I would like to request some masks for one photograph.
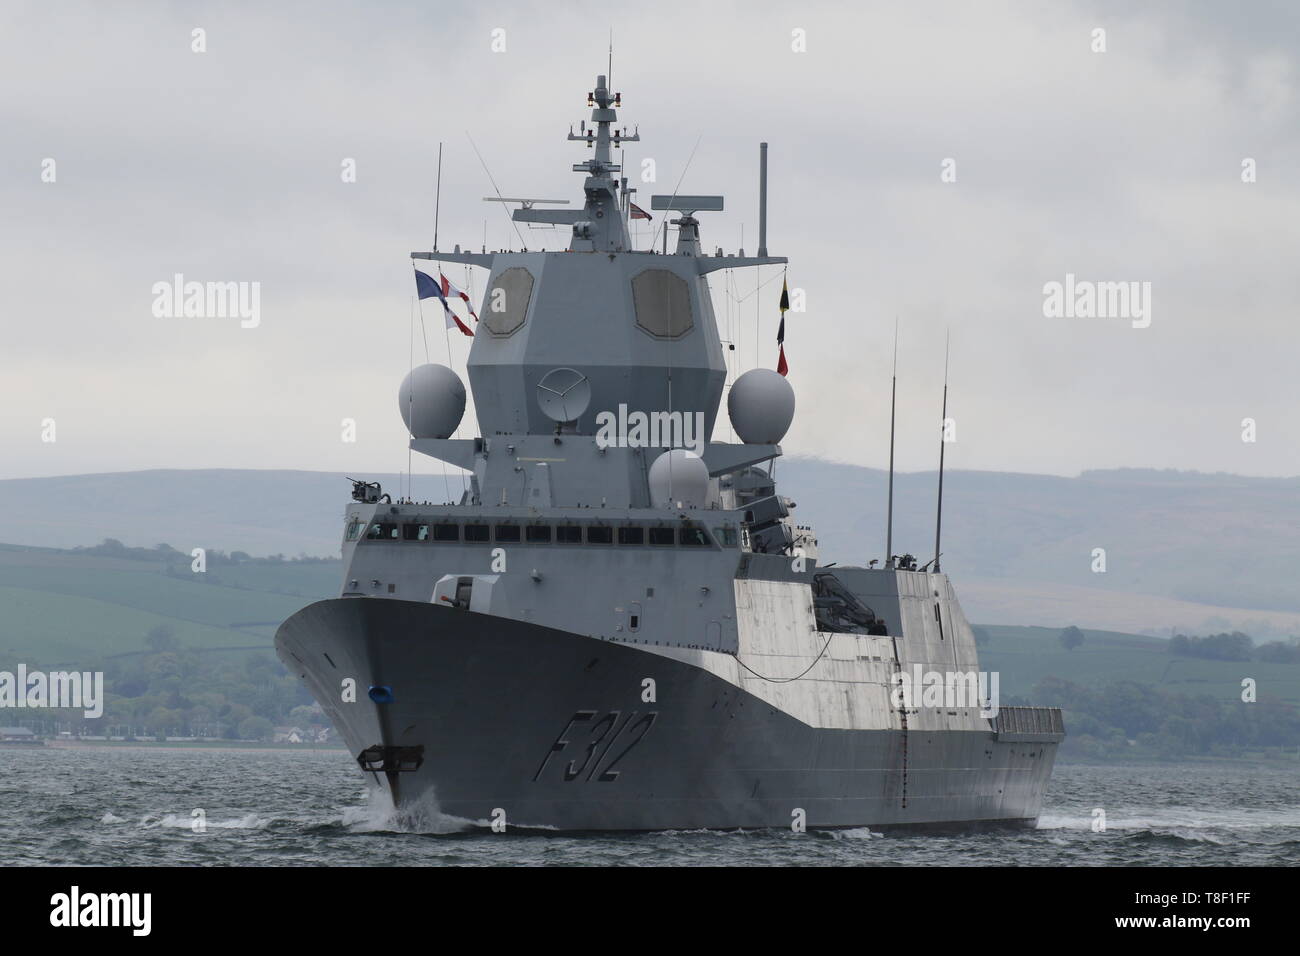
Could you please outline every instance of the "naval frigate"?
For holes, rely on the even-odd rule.
[[[572,169],[584,176],[582,209],[547,208],[543,200],[516,200],[515,222],[566,230],[566,250],[412,252],[420,285],[451,314],[443,263],[489,270],[466,366],[479,437],[456,438],[466,403],[465,384],[453,369],[432,363],[413,368],[398,392],[412,450],[464,470],[463,495],[442,505],[390,497],[375,483],[357,480],[342,523],[342,593],[294,613],[276,632],[276,652],[319,701],[370,782],[399,808],[434,800],[439,812],[480,824],[579,830],[1033,824],[1064,730],[1056,708],[1001,707],[979,671],[975,640],[946,575],[904,554],[858,568],[820,562],[814,530],[791,517],[796,504],[777,490],[773,465],[794,415],[795,395],[784,375],[759,367],[730,378],[706,277],[719,270],[784,265],[766,249],[766,143],[761,146],[758,255],[704,251],[696,213],[723,209],[722,196],[655,195],[652,209],[677,216],[676,250],[633,248],[629,219],[650,216],[635,205],[615,151],[640,137],[616,126],[621,99],[600,75],[588,97],[592,119],[568,136],[592,152]],[[713,441],[724,392],[734,442]]]

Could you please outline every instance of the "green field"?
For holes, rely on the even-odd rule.
[[[42,549],[0,546],[0,659],[36,666],[81,665],[87,660],[147,650],[144,637],[159,624],[170,628],[183,647],[209,650],[256,646],[269,648],[277,624],[309,602],[336,594],[341,565],[255,562],[237,566],[219,566],[201,574],[191,572],[187,561],[168,567],[163,563]]]
[[[1084,630],[1085,644],[1067,652],[1058,641],[1059,628],[983,625],[991,640],[979,648],[981,669],[999,672],[1001,698],[1030,697],[1033,686],[1044,677],[1055,677],[1092,688],[1123,680],[1153,685],[1169,693],[1210,696],[1222,701],[1240,701],[1242,678],[1255,678],[1259,696],[1270,695],[1292,703],[1300,703],[1300,664],[1274,664],[1255,661],[1230,662],[1171,655],[1166,640],[1112,632]]]

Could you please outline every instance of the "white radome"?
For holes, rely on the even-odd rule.
[[[754,368],[739,376],[728,393],[728,412],[733,428],[745,444],[778,444],[784,437],[792,423],[795,410],[795,395],[792,387],[785,377],[770,369]]]
[[[672,449],[662,453],[651,465],[648,478],[653,507],[701,508],[706,506],[710,479],[707,466],[699,456],[686,449]]]
[[[442,364],[426,364],[414,368],[404,379],[399,390],[399,407],[404,422],[413,437],[442,439],[453,435],[460,422],[466,406],[466,392],[464,384],[454,371]]]

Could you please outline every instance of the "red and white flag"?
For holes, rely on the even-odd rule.
[[[475,334],[453,312],[447,300],[448,294],[456,294],[469,304],[468,296],[456,288],[440,272],[440,282],[436,281],[429,275],[415,268],[415,274],[419,299],[438,298],[444,309],[447,329],[457,328],[464,334],[471,337]],[[469,314],[474,315],[472,307]]]
[[[451,283],[445,275],[440,272],[441,285],[444,298],[455,295],[464,301],[470,314],[476,322],[479,321],[477,316],[473,309],[469,295]]]

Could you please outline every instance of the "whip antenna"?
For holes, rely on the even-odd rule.
[[[897,368],[898,320],[896,316],[894,343],[893,368],[893,382],[891,388],[890,446],[888,486],[887,525],[887,544],[885,558],[885,565],[893,567],[892,538],[893,490],[894,467],[895,421]]]
[[[944,454],[946,443],[946,425],[947,421],[946,410],[948,387],[949,342],[950,331],[945,337],[945,363],[941,426],[941,447],[938,480],[934,570],[937,574],[940,570],[940,542],[943,492]]]

